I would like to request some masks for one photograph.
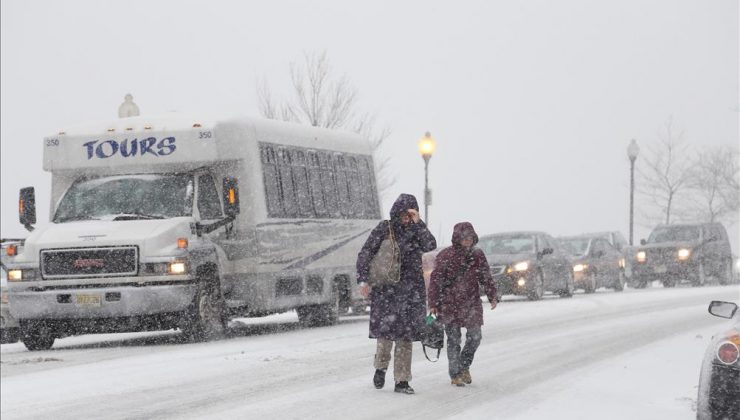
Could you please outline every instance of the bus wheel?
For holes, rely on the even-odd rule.
[[[339,291],[339,287],[337,283],[333,283],[330,302],[324,304],[303,306],[296,309],[299,318],[299,322],[303,325],[307,327],[326,326],[338,323],[339,315],[342,305],[341,295]]]
[[[34,326],[22,330],[21,340],[25,346],[30,351],[34,351],[47,350],[51,349],[55,341],[55,337],[51,331],[47,328]]]
[[[182,330],[188,338],[194,341],[207,341],[221,338],[225,333],[226,329],[223,304],[223,299],[220,298],[219,289],[217,285],[214,281],[199,281],[197,292],[186,317]]]

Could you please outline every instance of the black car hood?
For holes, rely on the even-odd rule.
[[[702,244],[700,240],[695,240],[693,241],[676,241],[655,243],[651,243],[644,245],[639,246],[639,249],[645,250],[654,249],[660,249],[669,248],[673,249],[680,248],[687,248],[692,249]]]

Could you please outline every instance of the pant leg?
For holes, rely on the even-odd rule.
[[[467,370],[472,364],[475,353],[481,342],[482,336],[481,327],[466,328],[466,338],[464,347],[461,353],[461,366],[462,370]]]
[[[410,341],[395,341],[394,364],[394,379],[396,383],[404,381],[411,381],[412,376],[411,371],[412,353],[413,343]]]
[[[391,340],[382,339],[378,338],[375,356],[374,365],[375,369],[383,370],[387,370],[391,359],[391,352],[393,344]]]
[[[447,335],[447,350],[449,373],[450,377],[454,378],[462,373],[461,360],[461,352],[460,348],[461,342],[461,328],[453,325],[445,325],[445,331]]]

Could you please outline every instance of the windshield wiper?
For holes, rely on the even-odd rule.
[[[62,217],[54,219],[55,224],[56,223],[63,223],[73,221],[95,220],[101,220],[98,218],[82,215],[76,215],[74,216]]]
[[[114,221],[137,220],[165,219],[165,217],[161,215],[151,215],[136,213],[126,213],[120,214],[115,216],[112,220]]]

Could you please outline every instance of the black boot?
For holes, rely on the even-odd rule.
[[[403,381],[396,383],[394,391],[396,392],[408,394],[414,394],[415,392],[413,388],[411,387],[407,381]]]
[[[386,370],[376,369],[373,379],[373,382],[376,389],[382,389],[384,386],[385,380]]]

